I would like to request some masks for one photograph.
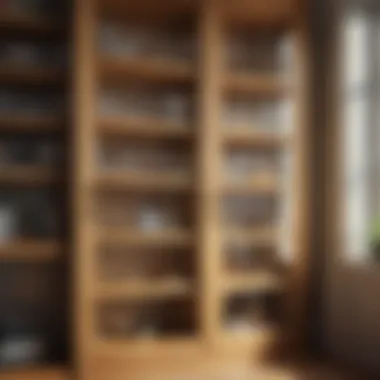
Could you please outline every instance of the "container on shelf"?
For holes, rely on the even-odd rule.
[[[58,144],[52,141],[41,141],[36,144],[35,155],[35,159],[37,163],[46,166],[52,166],[57,164],[60,160],[60,153]]]
[[[41,62],[41,52],[37,45],[29,43],[25,43],[15,42],[10,43],[9,42],[0,46],[0,62],[4,63],[8,63],[13,65],[29,67],[27,66],[33,66]]]
[[[222,116],[222,122],[225,127],[235,127],[242,128],[246,130],[259,130],[280,131],[284,122],[282,117],[284,101],[275,99],[276,100],[262,100],[247,98],[243,98],[237,97],[226,101]]]
[[[234,34],[227,42],[225,51],[227,58],[228,66],[231,71],[243,73],[255,73],[268,74],[276,76],[280,76],[283,70],[282,63],[282,40],[281,36],[275,35],[268,35],[262,34],[253,36],[248,34]]]
[[[142,205],[139,216],[139,228],[144,231],[157,231],[172,228],[175,226],[174,214],[172,208],[160,206],[156,204],[146,204]]]
[[[5,366],[24,365],[29,365],[41,362],[45,356],[46,346],[41,336],[29,334],[31,335],[9,335],[0,340],[0,364]]]
[[[190,101],[186,95],[179,93],[165,93],[162,98],[162,112],[164,117],[181,125],[185,125],[189,122],[190,118],[191,109],[190,105]]]
[[[12,111],[16,108],[18,104],[17,100],[17,96],[18,95],[13,92],[6,90],[0,90],[0,112],[8,112]]]
[[[9,163],[12,164],[33,164],[34,160],[35,146],[34,147],[33,142],[25,138],[20,139],[13,139],[8,141]]]
[[[0,244],[3,244],[7,242],[12,241],[16,237],[17,233],[17,219],[16,212],[10,203],[0,203]]]
[[[119,114],[123,112],[123,104],[122,99],[119,93],[115,91],[107,91],[102,93],[101,92],[99,104],[100,104],[100,112],[101,114],[106,116],[108,115]]]
[[[225,311],[225,325],[228,330],[235,333],[243,333],[252,331],[263,328],[270,323],[270,319],[268,315],[268,310],[265,309],[265,305],[263,302],[263,295],[233,295]]]
[[[184,33],[155,33],[154,38],[151,40],[153,44],[151,49],[150,49],[152,56],[165,60],[184,62],[190,64],[194,62],[195,54],[195,42],[191,35]]]
[[[120,307],[112,307],[104,311],[102,325],[103,330],[102,332],[108,335],[115,335],[128,336],[134,333],[137,329],[138,321],[135,314],[129,312]]]
[[[9,147],[7,143],[7,141],[1,140],[0,141],[0,166],[5,166],[9,164]]]
[[[58,211],[55,204],[47,193],[41,190],[32,191],[23,194],[19,204],[20,210],[20,227],[22,235],[28,237],[39,237],[48,238],[57,237],[59,233]]]
[[[271,199],[260,197],[255,197],[245,196],[243,197],[229,197],[224,200],[222,207],[222,216],[226,227],[240,227],[248,229],[255,226],[264,227],[268,225],[271,225],[276,218],[276,203]]]
[[[111,55],[116,56],[137,57],[146,54],[150,37],[148,32],[141,28],[125,27],[116,23],[112,23],[108,22],[101,25],[99,36],[99,40],[100,50],[105,53]]]
[[[148,307],[141,311],[140,322],[139,327],[137,333],[137,337],[140,339],[148,339],[156,337],[160,334],[161,326],[161,314],[160,309],[157,305],[155,308],[150,308]]]
[[[59,96],[53,93],[47,93],[28,91],[21,91],[19,90],[15,91],[5,90],[0,93],[0,111],[10,115],[13,112],[22,112],[23,115],[31,115],[50,114],[54,112],[58,112],[62,110],[62,102]]]

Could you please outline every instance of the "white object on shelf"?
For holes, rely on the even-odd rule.
[[[227,178],[234,181],[238,180],[245,179],[249,172],[250,168],[250,157],[246,154],[240,153],[238,154],[233,154],[227,158]]]
[[[161,230],[165,224],[164,216],[161,210],[157,209],[154,205],[147,205],[142,207],[139,218],[139,227],[144,231]]]
[[[124,111],[123,110],[123,104],[122,95],[120,92],[114,91],[109,91],[102,93],[100,96],[100,110],[101,114],[106,115],[119,114]]]
[[[115,23],[104,23],[100,29],[100,47],[103,52],[113,55],[120,56],[138,56],[146,53],[148,46],[150,37],[149,32],[139,28],[125,28]]]
[[[122,36],[122,30],[115,24],[108,23],[101,25],[100,30],[100,34],[99,38],[100,46],[101,51],[106,53],[118,55],[123,49],[124,42]]]
[[[15,210],[9,205],[2,204],[4,205],[0,205],[0,243],[4,243],[9,241],[13,239],[16,233],[16,219]]]
[[[263,323],[256,322],[252,320],[242,319],[237,319],[228,322],[227,327],[229,330],[235,334],[247,334],[252,333],[256,331],[264,330],[265,326],[264,327]]]
[[[285,83],[295,84],[297,70],[295,62],[295,36],[290,33],[281,38],[278,44],[278,55],[279,69],[281,76],[281,80]]]
[[[29,364],[37,362],[44,356],[45,350],[45,346],[43,341],[39,337],[31,336],[26,336],[24,337],[9,337],[3,340],[0,344],[0,363],[9,365],[16,364]]]
[[[139,227],[144,231],[155,231],[173,227],[175,223],[175,213],[173,209],[169,206],[161,206],[153,204],[148,204],[142,206],[139,217]]]
[[[156,337],[159,335],[159,330],[154,324],[145,326],[138,331],[138,335],[137,335],[139,339],[148,339]]]
[[[147,30],[142,29],[138,28],[123,29],[123,47],[121,51],[123,55],[131,56],[136,55],[143,55],[148,53],[150,41],[152,40],[152,34]]]

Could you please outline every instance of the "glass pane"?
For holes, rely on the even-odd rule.
[[[345,90],[361,87],[369,82],[370,78],[368,67],[369,67],[369,54],[370,48],[369,44],[370,26],[370,21],[367,14],[356,11],[346,17],[344,21],[343,40],[343,50],[344,74],[344,86]]]
[[[341,139],[343,148],[342,155],[342,172],[343,204],[342,221],[343,225],[342,236],[342,248],[347,258],[352,261],[367,261],[371,256],[372,242],[373,238],[371,234],[375,220],[378,219],[378,184],[380,177],[378,173],[378,158],[379,120],[378,102],[379,82],[379,51],[378,12],[362,7],[349,10],[343,24],[343,54],[342,58],[343,70],[342,119]]]
[[[344,225],[344,250],[351,260],[359,260],[367,257],[369,239],[370,203],[370,164],[369,143],[370,139],[369,116],[369,99],[365,97],[347,101],[344,107],[344,131],[343,135],[344,161],[344,213],[343,217]]]

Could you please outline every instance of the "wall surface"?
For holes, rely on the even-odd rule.
[[[380,268],[360,267],[347,267],[337,266],[330,270],[330,276],[325,299],[325,343],[330,353],[335,357],[345,362],[353,363],[359,367],[367,368],[374,371],[380,371]]]
[[[319,262],[323,261],[324,265],[319,265],[318,276],[321,280],[323,290],[320,302],[322,318],[322,348],[332,356],[344,363],[380,373],[380,266],[351,265],[338,257],[337,246],[334,242],[336,237],[335,229],[337,222],[335,218],[338,211],[336,205],[341,195],[334,187],[334,181],[339,170],[339,163],[334,167],[332,163],[338,150],[337,145],[338,137],[336,133],[339,120],[337,116],[337,100],[339,101],[337,82],[341,68],[337,59],[338,52],[337,35],[342,6],[349,1],[340,0],[325,0],[320,2],[316,1],[321,5],[316,8],[318,20],[323,20],[323,24],[319,21],[316,41],[319,53],[324,55],[324,61],[316,70],[319,76],[320,104],[324,127],[320,130],[324,137],[324,142],[319,144],[319,158],[322,163],[319,167],[319,173],[324,190],[321,194],[319,200],[320,204],[326,200],[328,206],[317,216],[320,227],[317,231],[316,242],[318,250],[317,257]]]

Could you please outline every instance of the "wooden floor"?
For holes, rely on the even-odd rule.
[[[210,376],[202,376],[202,374],[198,374],[193,377],[187,376],[184,378],[191,380],[363,380],[367,378],[346,373],[346,371],[334,370],[326,366],[316,365],[306,365],[304,366],[294,366],[274,368],[262,368],[255,371],[244,372],[237,370],[228,372],[224,371],[218,374]],[[175,380],[182,379],[181,376],[164,377],[162,380]],[[138,379],[142,380],[146,379]]]
[[[183,380],[181,379],[191,380],[284,380],[364,380],[369,378],[362,376],[356,376],[348,374],[344,371],[333,369],[330,366],[318,364],[304,364],[300,365],[291,365],[275,368],[262,368],[250,373],[244,372],[237,368],[221,372],[215,371],[213,375],[198,373],[195,369],[194,373],[179,373],[167,375],[158,375],[153,378],[141,377],[134,379],[125,379],[128,380]],[[75,378],[68,369],[56,367],[58,368],[33,369],[20,371],[9,371],[0,373],[0,380],[74,380]],[[113,379],[103,379],[107,380]]]

